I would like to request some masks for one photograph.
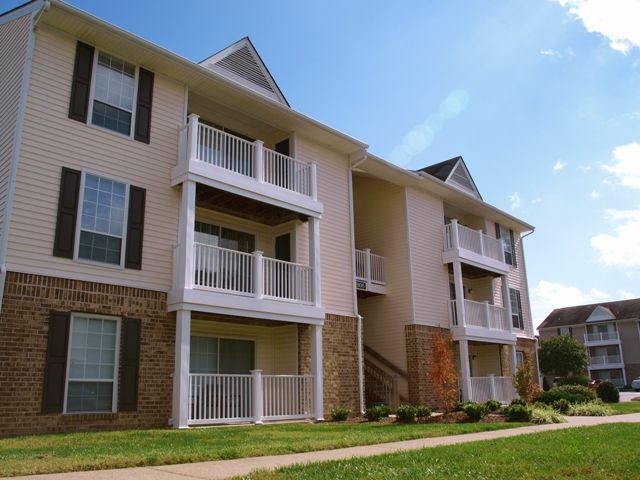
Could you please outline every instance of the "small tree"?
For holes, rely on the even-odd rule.
[[[535,369],[533,363],[529,357],[526,357],[523,365],[519,365],[513,378],[513,385],[521,399],[525,400],[528,403],[532,403],[540,393],[541,389],[537,381]]]
[[[428,374],[428,378],[432,382],[435,395],[444,411],[448,412],[453,409],[458,399],[458,392],[457,373],[454,360],[453,344],[450,335],[443,332],[435,333],[431,333],[431,340],[433,344],[433,360],[431,363],[431,370]]]
[[[569,374],[576,374],[585,371],[589,363],[589,359],[584,346],[571,336],[567,335],[560,335],[540,342],[539,355],[539,365],[542,372],[547,375],[553,375],[563,377],[569,376]]]

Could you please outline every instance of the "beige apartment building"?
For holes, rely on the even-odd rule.
[[[365,407],[365,382],[389,397],[428,404],[429,331],[449,329],[458,347],[462,398],[512,398],[509,382],[519,352],[530,354],[533,344],[521,235],[532,227],[482,202],[461,159],[436,170],[407,172],[367,153],[367,145],[293,110],[247,37],[196,64],[58,0],[36,0],[0,15],[0,383],[0,435],[107,428],[156,427],[324,418],[333,407],[346,407],[356,414]],[[405,374],[398,382],[393,369]]]

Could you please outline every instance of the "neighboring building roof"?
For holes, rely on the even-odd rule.
[[[591,322],[628,319],[640,317],[640,298],[625,300],[561,308],[553,310],[546,318],[538,328],[539,330],[564,326],[583,324]]]
[[[448,184],[472,194],[481,200],[482,198],[478,190],[462,157],[458,156],[448,160],[429,166],[423,168],[417,171],[426,173]]]
[[[430,166],[425,167],[419,170],[427,173],[445,182],[447,178],[448,178],[459,159],[463,158],[459,156]]]

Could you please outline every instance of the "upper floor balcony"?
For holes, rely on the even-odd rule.
[[[444,240],[443,263],[449,263],[455,261],[460,261],[482,269],[490,271],[503,276],[509,272],[509,265],[505,262],[504,251],[501,240],[493,238],[483,233],[483,230],[474,230],[459,224],[457,220],[453,219],[450,224],[445,224],[443,230]]]
[[[310,216],[319,216],[323,209],[322,203],[317,200],[316,162],[304,162],[265,147],[262,141],[256,140],[252,142],[200,122],[197,114],[191,114],[188,119],[188,123],[181,128],[179,134],[179,156],[177,166],[172,169],[172,185],[177,185],[188,179],[222,190]]]
[[[483,302],[479,302],[465,299],[460,306],[456,300],[449,300],[449,315],[450,323],[454,339],[458,339],[464,337],[468,339],[485,340],[487,339],[514,343],[516,338],[516,331],[512,328],[512,324],[506,309],[491,304],[487,301]]]
[[[622,367],[622,357],[619,355],[599,355],[590,357],[590,368],[601,368]]]
[[[362,250],[355,249],[355,274],[356,288],[361,296],[365,296],[386,293],[385,265],[384,258],[385,257],[371,253],[369,248]]]
[[[609,331],[605,332],[596,332],[586,333],[584,336],[584,341],[585,345],[590,346],[600,345],[615,344],[619,344],[619,336],[617,331]]]

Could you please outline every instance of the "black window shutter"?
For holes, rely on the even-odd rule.
[[[118,411],[137,411],[138,386],[140,346],[140,320],[131,318],[123,318],[121,332],[121,349],[119,375],[118,406]]]
[[[49,319],[49,325],[43,387],[42,406],[42,413],[59,413],[63,412],[67,356],[70,316],[69,312],[51,312]]]
[[[497,223],[495,223],[495,229],[496,239],[500,239],[501,238],[501,234],[500,225]]]
[[[154,73],[140,67],[139,72],[135,129],[134,139],[143,142],[150,143],[150,135],[151,115],[154,77]]]
[[[142,254],[146,190],[140,187],[130,186],[126,245],[125,260],[125,268],[128,268],[140,270],[142,265]]]
[[[512,260],[511,265],[515,267],[517,267],[516,251],[516,248],[514,238],[514,234],[513,230],[509,230],[509,232],[511,243],[511,248]]]
[[[94,47],[81,42],[77,42],[75,63],[73,77],[68,118],[86,123],[87,117],[94,53]]]
[[[73,258],[79,191],[81,179],[81,172],[63,167],[61,177],[56,228],[54,243],[53,255],[66,258]]]
[[[520,292],[521,291],[517,290],[515,291],[517,303],[518,317],[518,328],[520,329],[524,329],[524,324],[522,311],[521,296]]]

